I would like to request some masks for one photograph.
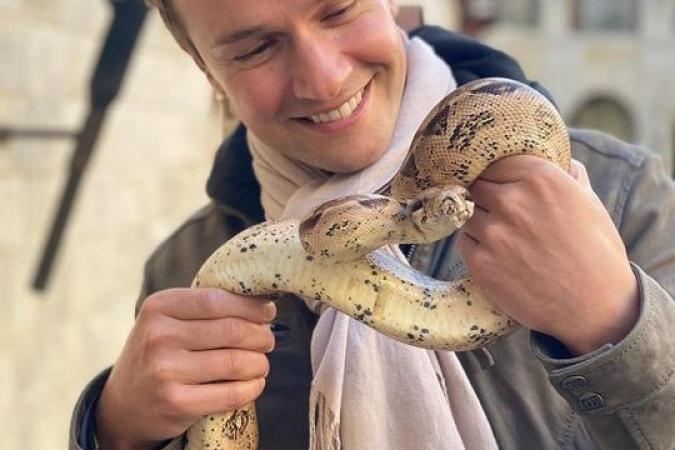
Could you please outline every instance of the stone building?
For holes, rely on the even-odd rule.
[[[74,141],[70,139],[0,138],[0,416],[7,432],[0,434],[0,449],[37,449],[66,448],[70,411],[81,389],[99,370],[114,361],[133,322],[133,308],[146,256],[171,230],[206,199],[203,186],[220,136],[220,124],[209,86],[192,62],[182,53],[154,13],[147,20],[120,95],[109,112],[91,164],[82,183],[47,291],[38,294],[29,287],[66,176]],[[672,165],[675,127],[674,0],[609,0],[578,3],[566,0],[493,0],[504,7],[497,8],[488,0],[477,1],[470,12],[460,0],[398,0],[401,5],[422,5],[425,22],[457,29],[468,12],[492,26],[482,29],[481,38],[521,59],[529,74],[549,86],[568,120],[602,126],[661,152]],[[87,84],[110,19],[109,0],[0,0],[0,128],[76,131],[86,111]]]
[[[661,154],[670,173],[675,173],[675,0],[460,0],[464,26],[486,42],[505,50],[519,60],[530,77],[541,81],[550,89],[568,123],[573,125],[602,129],[628,141],[639,143]]]

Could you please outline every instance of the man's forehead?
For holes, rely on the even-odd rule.
[[[212,44],[230,44],[249,37],[269,31],[276,25],[276,21],[284,18],[286,14],[296,12],[301,13],[331,2],[335,2],[338,0],[257,0],[253,1],[229,0],[222,0],[221,7],[227,4],[227,8],[221,9],[221,11],[228,10],[220,20],[220,32]]]

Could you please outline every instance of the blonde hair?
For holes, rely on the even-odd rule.
[[[182,49],[192,56],[192,57],[200,68],[204,71],[205,67],[204,63],[199,53],[190,39],[183,25],[173,9],[171,7],[168,0],[145,0],[145,2],[148,6],[157,8],[166,26],[170,31]]]

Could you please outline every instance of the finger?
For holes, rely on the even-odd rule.
[[[591,189],[591,185],[589,177],[585,167],[582,163],[574,159],[571,159],[570,169],[569,173],[579,184],[585,188]]]
[[[256,323],[236,317],[229,317],[224,319],[212,320],[195,320],[182,323],[179,333],[184,348],[195,351],[204,350],[230,348],[249,350],[260,352],[270,352],[274,347],[275,339],[268,323]]]
[[[258,379],[243,381],[231,381],[225,382],[204,384],[184,387],[181,391],[179,401],[183,402],[186,409],[196,415],[217,414],[239,408],[255,400],[262,392],[265,386],[265,378],[256,378]]]
[[[266,377],[269,372],[269,363],[265,354],[258,352],[234,349],[214,350],[195,352],[190,352],[189,356],[185,359],[184,376],[188,383],[197,384],[209,383],[221,381],[243,381]]]
[[[182,320],[212,319],[228,317],[237,317],[257,323],[266,323],[271,321],[276,314],[276,307],[271,301],[258,297],[237,295],[220,289],[205,288],[193,289],[175,288],[159,292],[146,299],[141,309],[141,314],[145,310],[156,310],[168,316]]]
[[[534,170],[543,165],[550,165],[555,166],[555,164],[541,157],[530,155],[512,155],[500,159],[488,166],[481,174],[478,178],[500,184],[516,182],[521,180]]]
[[[467,231],[462,230],[458,238],[458,244],[460,253],[465,257],[475,251],[479,245],[479,241],[466,232]]]
[[[503,184],[479,178],[471,185],[470,190],[471,199],[472,199],[477,207],[483,209],[483,211],[498,210],[499,200],[500,196],[503,196],[508,187]]]
[[[580,162],[571,158],[570,170],[570,174],[575,180],[581,188],[585,190],[590,197],[592,202],[598,207],[605,208],[602,202],[592,187],[588,173],[584,165]]]
[[[481,231],[489,219],[489,212],[485,209],[481,207],[475,207],[473,216],[462,226],[462,230],[473,240],[477,243],[481,242],[480,241]]]
[[[474,276],[481,274],[485,274],[492,267],[494,267],[494,262],[490,255],[490,251],[486,250],[486,246],[482,244],[466,233],[463,232],[458,243],[461,256],[468,273]]]

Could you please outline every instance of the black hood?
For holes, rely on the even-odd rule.
[[[490,77],[503,77],[526,83],[543,94],[552,101],[551,96],[539,83],[527,80],[520,66],[513,58],[502,52],[485,45],[467,36],[451,32],[438,27],[425,26],[413,30],[409,35],[419,37],[431,45],[435,51],[450,67],[458,85],[465,84],[476,79]],[[246,142],[246,128],[240,124],[233,133],[221,145],[216,155],[214,164],[207,183],[207,193],[217,203],[228,206],[242,213],[255,222],[264,220],[264,214],[260,202],[260,187],[254,176],[252,166],[252,158]]]

